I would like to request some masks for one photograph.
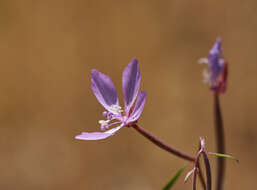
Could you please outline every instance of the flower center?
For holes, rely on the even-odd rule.
[[[120,114],[123,112],[122,108],[118,105],[112,105],[110,108],[111,112],[104,111],[103,114],[104,117],[108,117],[107,118],[106,120],[99,120],[98,122],[100,125],[101,130],[106,130],[111,126],[122,123],[123,121],[123,116]],[[113,121],[116,120],[118,121]]]

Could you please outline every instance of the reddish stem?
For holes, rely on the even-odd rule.
[[[149,132],[142,128],[136,124],[131,125],[131,127],[132,127],[138,131],[138,132],[149,140],[156,145],[161,148],[169,152],[174,155],[191,162],[195,162],[196,158],[191,156],[186,153],[182,152],[171,146],[165,143],[156,137],[154,136]],[[206,187],[205,182],[203,177],[202,172],[203,171],[199,170],[200,174],[200,178],[201,184],[204,190],[206,189]]]
[[[199,166],[198,170],[199,168],[198,174],[199,172],[199,178],[202,186],[204,190],[206,190],[206,185],[202,170],[201,165],[199,162]]]
[[[214,105],[215,127],[217,148],[217,152],[223,154],[225,154],[225,141],[224,132],[223,123],[220,105],[219,98],[219,96],[216,92],[214,95]],[[224,181],[225,167],[225,159],[223,158],[217,158],[217,171],[216,186],[216,190],[222,190],[223,188]]]
[[[163,142],[159,139],[154,136],[149,132],[142,128],[136,124],[134,124],[130,127],[133,127],[135,129],[142,135],[159,147],[179,157],[183,159],[187,160],[191,162],[194,162],[195,160],[195,158],[191,156],[186,153],[182,152],[171,146]]]

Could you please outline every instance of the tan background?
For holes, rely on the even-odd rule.
[[[52,190],[56,189],[69,190],[136,189],[145,190],[160,189],[177,170],[186,163],[154,146],[138,134],[132,129],[123,129],[116,135],[104,141],[90,142],[74,140],[74,136],[83,131],[93,131],[100,130],[97,121],[102,118],[101,113],[103,109],[97,101],[90,89],[90,70],[95,68],[111,76],[121,95],[121,73],[132,57],[139,59],[142,76],[141,88],[148,92],[147,103],[140,122],[142,126],[167,142],[191,154],[195,154],[200,136],[205,136],[208,150],[215,151],[212,110],[213,96],[202,82],[203,66],[197,64],[198,58],[206,56],[217,36],[222,36],[226,59],[230,62],[229,91],[221,98],[226,130],[227,151],[240,159],[240,165],[230,160],[227,165],[226,189],[232,190],[253,189],[257,184],[257,131],[256,127],[257,59],[257,0],[214,1],[204,0],[183,1],[179,0],[160,1],[142,0],[118,0],[114,1],[94,0],[53,1],[15,0],[0,0],[0,7],[0,136],[0,190]],[[184,185],[181,178],[173,189],[191,189],[191,181]],[[213,168],[215,161],[212,157],[211,163]],[[192,169],[190,164],[186,170]]]

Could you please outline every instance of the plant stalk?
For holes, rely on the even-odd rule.
[[[178,157],[194,163],[196,159],[196,158],[191,156],[186,153],[182,152],[171,146],[165,143],[156,137],[154,136],[149,132],[143,128],[136,124],[130,125],[136,130],[142,135],[152,142],[153,143],[162,149],[165,150]],[[202,173],[201,169],[200,172],[200,178],[201,184],[204,190],[206,189],[206,187],[204,179]]]
[[[182,152],[171,146],[165,143],[156,137],[154,136],[149,132],[142,128],[136,124],[134,124],[130,127],[132,127],[138,131],[138,132],[149,140],[156,145],[161,148],[173,154],[174,155],[191,162],[194,162],[195,160],[195,158],[191,156],[186,153]]]
[[[222,115],[220,105],[219,97],[218,93],[215,93],[214,96],[214,110],[215,124],[216,140],[217,152],[223,154],[225,154],[225,141],[223,124]],[[225,159],[223,158],[217,158],[217,169],[216,186],[216,190],[222,190],[223,188],[224,183],[225,167]]]

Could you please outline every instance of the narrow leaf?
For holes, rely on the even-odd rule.
[[[179,177],[185,168],[185,165],[184,167],[178,170],[177,172],[172,178],[165,186],[162,190],[170,190],[171,188]]]
[[[220,157],[232,159],[236,161],[237,162],[238,162],[240,161],[236,158],[230,155],[218,153],[208,152],[208,154],[213,155],[217,157]]]

